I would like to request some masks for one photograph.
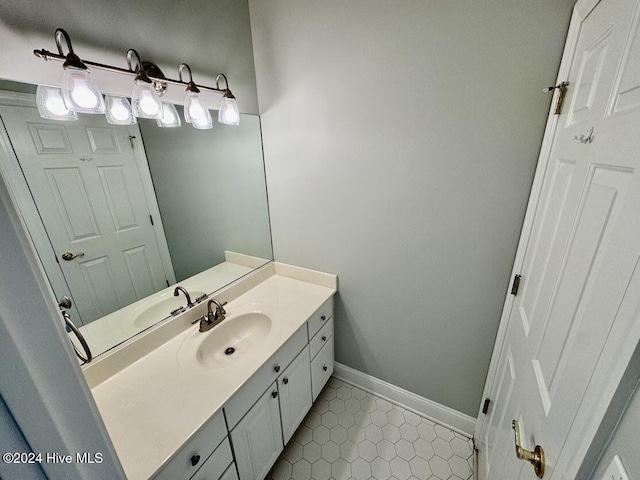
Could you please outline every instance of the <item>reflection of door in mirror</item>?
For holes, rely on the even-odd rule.
[[[86,324],[167,287],[174,277],[166,245],[163,231],[153,227],[151,212],[157,210],[157,206],[147,204],[155,195],[145,195],[145,188],[152,189],[150,182],[145,183],[143,177],[149,177],[147,162],[140,144],[133,141],[140,136],[137,126],[129,127],[109,125],[103,116],[83,115],[76,122],[55,122],[41,119],[34,107],[1,106],[0,113],[13,148],[38,210],[63,275],[61,283],[58,272],[48,272],[57,265],[44,263],[56,295],[69,294],[74,301],[82,324]],[[47,243],[40,239],[39,257],[51,255],[51,251],[40,251]]]

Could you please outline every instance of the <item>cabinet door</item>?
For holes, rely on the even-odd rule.
[[[280,407],[284,442],[286,445],[310,409],[312,404],[311,391],[311,376],[309,347],[307,346],[296,358],[283,373],[278,381],[278,389],[280,396]]]
[[[231,437],[236,459],[240,480],[260,480],[264,479],[282,451],[283,447],[277,387],[273,384],[235,427],[231,433]]]

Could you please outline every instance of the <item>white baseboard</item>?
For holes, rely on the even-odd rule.
[[[476,419],[472,417],[396,386],[337,362],[334,362],[334,369],[333,376],[347,382],[409,410],[470,438],[472,438],[475,430]]]

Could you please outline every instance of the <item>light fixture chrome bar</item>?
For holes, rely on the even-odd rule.
[[[117,73],[130,75],[132,78],[136,76],[136,72],[128,69],[100,63],[82,59],[81,61],[86,65],[101,70]],[[36,50],[33,52],[36,57],[41,58],[46,61],[53,60],[62,62],[66,62],[66,56],[54,53],[44,49]],[[190,83],[182,81],[166,78],[155,77],[151,75],[148,75],[149,79],[155,82],[162,82],[183,87],[187,87]],[[198,89],[215,92],[223,94],[228,91],[228,88],[222,89],[203,85],[195,84]]]

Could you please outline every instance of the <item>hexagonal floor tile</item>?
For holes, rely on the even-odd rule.
[[[368,480],[371,476],[371,471],[370,464],[362,458],[358,458],[353,462],[351,464],[351,469],[353,478],[357,480]]]
[[[331,468],[332,477],[336,480],[348,480],[351,476],[351,464],[344,459],[340,458],[332,463]]]
[[[321,459],[312,464],[312,476],[313,480],[329,480],[331,477],[331,464],[324,459]]]
[[[330,441],[321,446],[321,452],[322,458],[326,460],[330,463],[338,459],[340,455],[339,452],[339,446],[335,443]]]
[[[391,475],[391,471],[389,463],[385,460],[377,456],[371,463],[371,469],[373,477],[379,480],[388,480]]]
[[[389,441],[383,438],[376,446],[378,456],[390,462],[396,455],[395,445]]]
[[[473,453],[471,440],[463,436],[386,400],[332,377],[325,387],[275,465],[268,480],[436,480],[440,479],[467,480],[472,477]]]

